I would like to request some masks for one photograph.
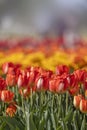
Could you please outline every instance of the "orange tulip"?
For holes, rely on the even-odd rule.
[[[6,78],[6,82],[7,86],[15,86],[16,84],[16,76],[13,74],[7,74]]]
[[[79,108],[80,104],[80,102],[83,98],[83,96],[81,95],[76,95],[78,96],[74,96],[74,98],[73,103],[76,108]]]
[[[17,110],[16,104],[15,103],[11,103],[11,105],[10,103],[6,110],[6,114],[11,117],[13,117],[15,114]]]
[[[80,101],[80,111],[83,113],[87,113],[87,100],[83,99]]]
[[[79,82],[84,83],[85,80],[87,76],[87,72],[84,70],[76,70],[74,73],[75,76],[78,81]]]

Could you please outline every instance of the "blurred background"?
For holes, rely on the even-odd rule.
[[[57,65],[63,64],[74,67],[76,69],[80,67],[81,68],[87,67],[87,0],[0,0],[0,68],[4,62],[12,62],[16,64],[21,64],[25,67],[29,66],[27,65],[34,66],[41,66],[44,68],[54,70]]]
[[[12,35],[10,34],[21,35],[35,35],[35,36],[39,34],[40,35],[57,35],[61,33],[63,31],[78,33],[82,35],[82,36],[86,36],[87,24],[86,25],[87,21],[87,0],[0,0],[0,30],[1,36]]]

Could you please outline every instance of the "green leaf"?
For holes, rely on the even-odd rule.
[[[53,111],[51,111],[51,118],[54,130],[56,130],[56,124],[54,116]]]
[[[2,122],[2,124],[0,126],[0,130],[4,130],[5,125],[6,127],[6,122]]]
[[[19,129],[24,130],[24,126],[19,122],[21,121],[17,121],[15,118],[7,117],[0,117],[1,119],[7,123],[10,128],[10,130],[15,130],[18,126]]]
[[[85,115],[84,118],[82,122],[81,129],[82,130],[87,130],[86,124]]]
[[[26,116],[26,120],[27,130],[37,130],[37,129],[33,120],[33,113],[32,112],[30,113],[27,112]]]
[[[41,121],[40,119],[39,128],[38,130],[44,130],[45,122],[45,120],[43,118],[43,116]]]
[[[71,122],[73,117],[73,111],[72,110],[65,116],[64,121],[67,122],[69,122],[67,121]]]
[[[74,130],[79,130],[77,120],[77,112],[75,111],[73,115],[73,122]]]
[[[15,130],[20,130],[17,126]]]
[[[47,122],[47,130],[51,130],[51,123],[49,119]]]

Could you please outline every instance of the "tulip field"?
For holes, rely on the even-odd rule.
[[[46,46],[46,44],[44,44],[37,46],[34,44],[32,48],[29,44],[29,47],[23,47],[17,44],[15,47],[10,47],[8,50],[4,43],[4,47],[0,48],[0,130],[87,130],[87,50],[85,46],[81,47],[81,45],[74,49],[64,49],[60,47],[55,44],[51,44],[50,46]]]

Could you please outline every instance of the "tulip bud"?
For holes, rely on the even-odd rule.
[[[87,113],[87,100],[83,99],[80,101],[80,111],[83,113]]]
[[[74,98],[73,103],[76,108],[79,108],[80,104],[80,102],[83,98],[82,95],[77,95],[79,96],[74,96]]]
[[[16,84],[16,76],[13,74],[7,74],[6,78],[6,82],[7,86],[15,86]]]

